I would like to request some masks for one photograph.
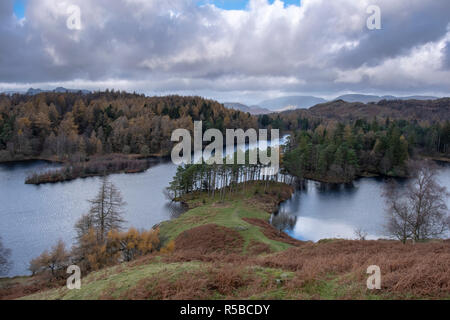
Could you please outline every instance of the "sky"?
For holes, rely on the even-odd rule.
[[[219,8],[227,10],[246,10],[249,2],[248,0],[200,0],[202,1],[197,1],[197,5],[212,4]],[[300,6],[300,0],[286,0],[282,2],[284,2],[284,6],[294,5],[299,6]],[[267,2],[270,4],[273,4],[274,0],[271,0]]]
[[[0,6],[0,91],[25,90],[30,87],[48,89],[60,86],[93,90],[118,89],[154,95],[175,94],[198,95],[223,101],[252,104],[270,98],[295,95],[310,95],[332,98],[345,93],[450,96],[450,0],[425,1],[421,0],[304,0],[300,1],[262,0],[43,0],[1,0]],[[367,29],[368,7],[375,4],[379,6],[381,15],[381,30]],[[69,28],[68,20],[73,22],[73,4],[80,8],[80,28]]]
[[[14,0],[14,12],[15,16],[19,19],[21,19],[25,17],[25,9],[27,1],[25,0]]]

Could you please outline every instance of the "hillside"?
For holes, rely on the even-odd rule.
[[[244,112],[247,112],[253,115],[257,115],[268,114],[272,112],[272,111],[265,108],[262,108],[258,106],[248,106],[241,103],[232,103],[226,102],[222,104],[227,108]]]
[[[284,112],[281,116],[282,118],[286,117],[298,116],[310,118],[316,118],[330,120],[344,121],[360,119],[366,119],[371,120],[376,117],[403,120],[432,121],[446,121],[450,120],[450,98],[444,98],[435,100],[382,100],[377,103],[370,103],[366,104],[357,102],[347,102],[340,100],[325,103],[317,105],[306,110],[297,110]]]
[[[342,100],[348,102],[352,102],[369,103],[373,102],[376,103],[382,100],[433,100],[438,99],[437,97],[429,96],[416,96],[398,97],[390,95],[380,96],[375,95],[353,94],[348,94],[337,97],[334,101],[338,100]]]
[[[406,298],[411,299],[450,298],[450,243],[440,241],[411,245],[403,245],[394,241],[363,241],[325,240],[315,243],[297,241],[277,231],[267,223],[269,216],[279,202],[290,196],[292,188],[281,184],[272,184],[266,194],[261,183],[246,186],[245,191],[228,198],[223,203],[204,194],[196,194],[185,200],[191,209],[180,217],[160,225],[161,238],[167,241],[175,238],[175,249],[172,253],[150,255],[139,260],[94,272],[82,279],[82,289],[71,291],[63,288],[39,292],[23,299],[242,299],[385,299]],[[382,290],[376,292],[366,290],[367,267],[374,264],[379,265],[382,271]],[[4,284],[0,296],[7,297],[7,291]]]
[[[419,96],[421,95],[401,97],[389,95],[380,96],[376,95],[356,94],[346,94],[329,101],[319,97],[309,96],[289,96],[276,98],[263,101],[254,106],[248,106],[241,103],[224,103],[225,107],[250,113],[256,115],[260,115],[275,112],[281,112],[290,111],[298,109],[307,109],[320,104],[332,103],[341,100],[350,103],[363,103],[361,104],[377,103],[384,100],[389,101],[399,101],[416,100],[421,101],[434,100],[438,100],[438,97],[430,96]]]
[[[107,91],[87,94],[68,92],[47,92],[34,95],[0,95],[0,162],[31,159],[84,160],[91,156],[113,153],[151,155],[160,156],[169,154],[174,144],[170,141],[172,133],[175,129],[182,128],[193,130],[193,121],[203,120],[205,128],[215,128],[224,132],[226,128],[241,128],[245,129],[258,127],[257,118],[242,112],[228,109],[218,102],[198,97],[183,97],[179,96],[151,97],[123,92]]]
[[[305,109],[313,106],[317,104],[326,102],[326,99],[310,96],[286,96],[288,97],[283,97],[266,100],[259,103],[258,102],[258,106],[274,111],[282,111],[289,107],[297,109]]]

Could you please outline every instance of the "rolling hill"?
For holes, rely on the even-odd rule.
[[[345,95],[342,95],[333,100],[335,101],[338,100],[342,100],[348,102],[352,102],[369,103],[374,102],[376,103],[382,100],[433,100],[438,99],[437,97],[429,96],[418,96],[398,97],[390,95],[380,96],[375,95],[353,94],[349,94]]]
[[[289,107],[295,109],[306,109],[315,105],[326,102],[325,99],[312,96],[288,96],[286,97],[282,97],[263,101],[257,104],[258,106],[274,111],[285,111],[285,109]]]
[[[258,106],[248,106],[241,103],[234,103],[226,102],[222,104],[227,108],[230,109],[238,110],[243,112],[247,112],[253,115],[258,115],[271,113],[272,111],[265,108],[262,108]]]

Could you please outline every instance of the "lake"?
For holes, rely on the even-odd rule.
[[[26,177],[34,172],[44,171],[61,165],[41,161],[29,161],[0,164],[0,233],[5,247],[12,250],[12,260],[14,264],[9,276],[30,274],[27,269],[30,260],[53,246],[61,238],[69,247],[74,243],[75,233],[74,226],[81,216],[89,211],[89,205],[88,200],[96,196],[101,183],[99,177],[93,177],[58,183],[54,184],[30,185],[25,184]],[[116,174],[110,175],[110,179],[120,190],[124,199],[127,203],[125,217],[127,222],[126,226],[141,229],[148,229],[179,214],[182,209],[181,205],[172,203],[167,199],[163,192],[169,184],[176,172],[177,166],[167,160],[157,160],[148,170],[142,173],[134,174]],[[234,146],[240,149],[256,148],[257,144]],[[287,136],[280,138],[280,143],[285,144]],[[277,145],[269,141],[269,145]]]
[[[382,195],[386,180],[382,178],[361,178],[348,185],[343,184],[333,185],[310,181],[306,181],[304,187],[296,191],[291,199],[281,204],[278,212],[296,217],[295,224],[292,229],[286,230],[291,236],[300,240],[316,241],[328,238],[356,239],[355,230],[363,230],[368,234],[367,239],[373,239],[386,238],[384,227],[386,222],[385,205]],[[450,191],[450,165],[442,163],[439,167],[439,183],[444,186]],[[450,198],[447,198],[447,204],[450,209]]]
[[[26,176],[31,172],[48,169],[57,165],[40,161],[0,164],[0,234],[6,247],[12,249],[12,259],[14,264],[9,276],[23,275],[28,274],[27,268],[30,260],[55,244],[59,238],[72,246],[75,235],[73,226],[82,215],[88,212],[89,206],[88,200],[95,196],[100,185],[100,178],[96,177],[76,180],[67,182],[37,186],[24,184]],[[342,185],[331,188],[315,182],[307,181],[305,190],[298,190],[291,199],[282,204],[280,209],[298,217],[296,225],[290,233],[296,238],[316,241],[320,239],[333,237],[354,238],[353,230],[358,227],[367,231],[373,239],[382,235],[382,228],[384,221],[384,205],[380,196],[384,182],[376,178],[364,178],[357,181],[352,185]],[[160,161],[151,166],[146,172],[137,174],[115,174],[110,176],[111,181],[120,189],[127,204],[125,217],[128,226],[139,228],[148,229],[161,222],[170,219],[179,212],[178,208],[173,208],[165,197],[163,192],[176,172],[176,166],[170,162]],[[440,171],[440,180],[450,189],[450,167],[447,166]]]
[[[33,171],[44,170],[55,165],[40,162],[25,162],[10,164],[0,164],[0,234],[3,239],[4,246],[12,250],[12,260],[14,264],[9,276],[28,274],[27,269],[29,260],[53,246],[58,239],[62,239],[67,245],[72,244],[75,236],[74,225],[81,216],[89,211],[88,199],[92,199],[96,194],[100,185],[100,178],[95,177],[54,184],[48,184],[37,186],[24,184],[26,176]],[[177,167],[170,162],[162,162],[154,165],[144,173],[136,174],[115,174],[110,176],[111,181],[121,190],[124,199],[127,203],[125,217],[128,226],[146,229],[150,229],[156,224],[170,219],[174,211],[164,195],[163,190],[175,174]]]

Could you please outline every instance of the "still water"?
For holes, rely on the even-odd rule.
[[[96,177],[76,180],[67,182],[37,186],[24,184],[26,176],[33,171],[45,170],[53,165],[43,162],[22,162],[13,164],[0,164],[0,234],[3,239],[4,246],[12,250],[12,260],[14,264],[9,276],[27,274],[28,261],[50,247],[60,238],[68,245],[72,244],[75,236],[74,225],[81,216],[89,211],[88,199],[92,199],[96,194],[100,185],[100,178]],[[154,165],[144,173],[136,174],[117,174],[109,176],[111,180],[121,191],[124,199],[127,203],[125,217],[128,226],[146,229],[150,229],[156,224],[170,219],[174,211],[162,192],[176,172],[176,166],[168,162],[162,162]]]
[[[48,169],[57,165],[37,161],[8,164],[0,164],[0,234],[6,247],[12,250],[13,267],[9,276],[28,274],[27,270],[28,262],[61,239],[69,245],[73,244],[75,234],[73,226],[80,217],[88,211],[89,207],[87,200],[92,198],[97,192],[100,182],[99,178],[80,179],[68,182],[37,186],[24,184],[25,178],[30,172]],[[382,236],[382,227],[384,223],[384,205],[380,197],[384,183],[382,179],[359,179],[353,185],[347,186],[342,185],[332,188],[311,181],[307,182],[305,189],[297,191],[291,199],[281,205],[280,210],[296,216],[298,221],[290,234],[296,238],[315,241],[324,238],[338,237],[343,238],[354,238],[354,228],[361,228],[368,232],[371,238]],[[164,195],[163,191],[169,184],[176,171],[176,166],[170,162],[159,161],[144,173],[134,174],[115,174],[110,176],[111,181],[120,189],[127,204],[125,217],[128,226],[148,229],[161,222],[172,218],[176,212]],[[450,166],[440,170],[440,181],[450,189]]]
[[[357,238],[355,231],[360,230],[367,234],[367,239],[387,238],[384,229],[386,223],[385,204],[382,195],[386,180],[379,178],[361,178],[348,185],[341,184],[337,185],[332,185],[311,181],[306,182],[304,188],[297,190],[291,199],[281,204],[279,213],[290,215],[295,217],[293,228],[285,231],[292,236],[300,240],[317,241],[321,239],[334,238],[353,239]],[[442,164],[439,168],[438,182],[450,191],[450,166]],[[447,198],[447,205],[450,209],[450,198]]]
[[[53,184],[46,184],[38,186],[25,184],[26,177],[34,172],[45,171],[58,165],[40,161],[32,161],[4,164],[0,164],[0,233],[5,247],[12,250],[12,256],[13,266],[8,276],[24,275],[29,273],[27,269],[31,259],[41,254],[44,250],[49,249],[61,238],[69,248],[73,244],[75,236],[74,226],[81,216],[89,211],[89,205],[88,200],[93,198],[97,193],[101,182],[99,177],[94,177]],[[118,188],[127,204],[124,217],[127,222],[126,227],[134,227],[140,229],[150,229],[155,225],[179,215],[182,210],[181,206],[170,202],[164,194],[164,190],[169,184],[176,172],[177,166],[170,161],[156,160],[156,161],[145,173],[131,174],[116,174],[110,175],[110,179]],[[257,144],[245,144],[234,147],[243,150],[257,148]],[[264,150],[268,145],[275,146],[278,142],[273,141],[266,144],[261,140],[260,149]],[[279,143],[286,143],[286,136],[280,139]]]

